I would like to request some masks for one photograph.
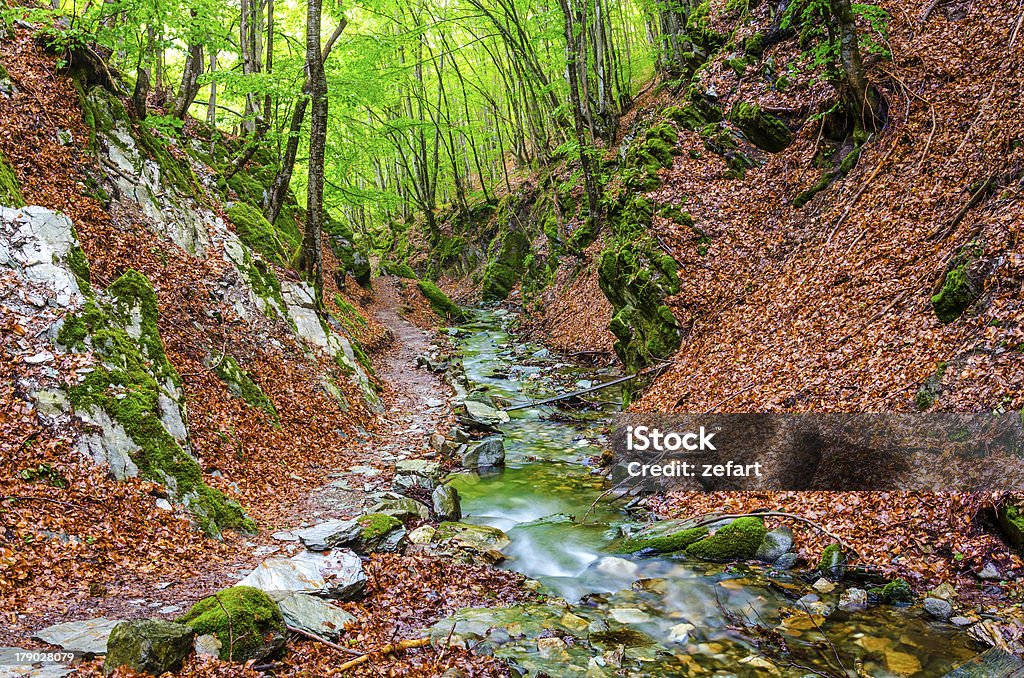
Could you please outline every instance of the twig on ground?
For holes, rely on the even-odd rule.
[[[338,667],[338,671],[342,672],[368,662],[372,656],[379,655],[384,655],[415,648],[420,648],[429,646],[430,642],[429,638],[420,638],[418,639],[411,639],[389,644],[378,650],[368,653],[362,655],[342,664]]]

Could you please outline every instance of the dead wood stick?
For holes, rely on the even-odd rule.
[[[643,374],[642,372],[622,377],[585,389],[537,401],[521,404],[506,408],[504,411],[514,411],[544,405],[579,396],[626,382],[634,379]]]
[[[356,656],[362,656],[365,654],[361,651],[339,645],[311,632],[287,624],[286,627],[289,631],[320,643],[344,653]]]
[[[724,520],[748,517],[782,517],[805,523],[814,527],[824,534],[842,545],[844,549],[856,555],[857,553],[846,541],[817,522],[798,514],[780,511],[754,511],[756,512],[729,514],[720,514],[711,516],[692,525],[688,525],[688,529],[692,529],[707,526]]]
[[[338,667],[338,671],[342,672],[368,662],[373,655],[385,655],[404,650],[429,646],[430,642],[429,638],[420,638],[418,639],[411,639],[389,644],[376,651],[362,655],[342,664]]]
[[[933,0],[929,5],[924,11],[919,21],[920,26],[923,26],[927,21],[934,10],[943,0]]]
[[[940,231],[936,232],[929,236],[929,239],[936,240],[942,240],[949,236],[953,231],[965,217],[969,211],[979,204],[991,190],[994,184],[996,173],[991,173],[969,200],[956,214],[948,225]]]

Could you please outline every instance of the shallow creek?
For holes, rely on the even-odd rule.
[[[930,621],[919,607],[905,608],[877,605],[856,613],[837,611],[818,621],[804,615],[785,618],[787,610],[797,606],[777,589],[812,590],[794,573],[778,573],[766,568],[709,564],[674,558],[645,558],[615,554],[613,544],[621,525],[637,521],[622,509],[622,502],[597,504],[584,525],[579,522],[607,485],[588,462],[600,453],[601,429],[622,398],[616,387],[587,395],[588,400],[603,402],[602,408],[566,417],[554,405],[510,412],[512,420],[504,426],[506,467],[488,474],[461,474],[454,482],[461,496],[465,521],[501,528],[512,538],[504,565],[543,583],[544,592],[603,615],[655,640],[661,657],[667,647],[672,656],[646,664],[651,675],[787,676],[840,675],[834,655],[838,653],[849,675],[858,676],[855,665],[860,663],[863,676],[943,676],[952,666],[977,653],[964,633],[951,626]],[[457,339],[468,381],[486,387],[489,394],[519,404],[615,377],[612,371],[573,365],[546,354],[539,346],[519,343],[506,329],[509,313],[479,310]],[[731,614],[779,631],[790,648],[798,648],[800,668],[774,666],[730,624]],[[820,598],[834,608],[841,588]]]

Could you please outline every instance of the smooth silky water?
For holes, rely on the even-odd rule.
[[[978,651],[961,630],[925,618],[921,610],[878,605],[859,613],[832,612],[817,629],[805,615],[782,621],[779,608],[793,608],[795,604],[769,585],[770,578],[783,586],[803,583],[788,575],[759,568],[710,564],[669,558],[641,558],[613,553],[619,525],[633,521],[619,502],[597,501],[608,485],[589,462],[601,452],[602,431],[622,396],[615,387],[587,395],[602,406],[584,415],[556,416],[556,406],[537,407],[510,412],[511,421],[504,426],[506,467],[481,474],[462,473],[452,482],[460,493],[465,521],[501,528],[511,539],[503,566],[539,580],[550,593],[574,603],[591,594],[606,597],[613,606],[641,610],[647,617],[640,628],[658,641],[672,646],[672,628],[687,623],[696,627],[685,641],[685,652],[692,655],[694,674],[705,668],[711,676],[815,675],[810,669],[772,669],[760,656],[758,650],[731,627],[727,612],[781,631],[790,646],[818,645],[813,654],[833,655],[832,643],[853,677],[855,660],[862,661],[864,676],[940,676]],[[469,382],[486,387],[489,394],[519,404],[549,397],[581,383],[606,381],[618,375],[610,371],[573,365],[547,356],[539,347],[518,342],[502,327],[509,314],[478,309],[457,340]],[[822,598],[834,607],[840,590]],[[827,670],[823,660],[812,663],[817,671]]]

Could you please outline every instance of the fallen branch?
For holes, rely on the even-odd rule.
[[[720,514],[687,526],[692,529],[702,527],[726,520],[748,517],[782,517],[805,523],[814,527],[841,545],[848,552],[857,555],[857,551],[850,546],[846,541],[817,522],[797,514],[779,511],[758,511],[749,513],[727,514]]]
[[[979,204],[991,191],[995,182],[996,174],[994,173],[989,175],[979,188],[972,196],[968,202],[958,211],[949,224],[943,229],[930,235],[928,239],[937,240],[942,240],[949,236],[967,215],[969,211]]]
[[[371,653],[364,654],[340,665],[337,671],[342,672],[368,662],[373,655],[385,655],[409,649],[418,648],[429,646],[430,642],[429,638],[420,638],[401,641],[396,643],[389,644],[378,650]]]
[[[289,625],[286,625],[287,630],[298,635],[302,636],[320,643],[344,653],[357,656],[362,656],[365,654],[361,651],[339,645],[318,635],[303,629]]]
[[[641,372],[608,381],[589,388],[537,401],[516,405],[511,407],[505,408],[506,412],[536,407],[576,397],[633,380],[645,373]]]

